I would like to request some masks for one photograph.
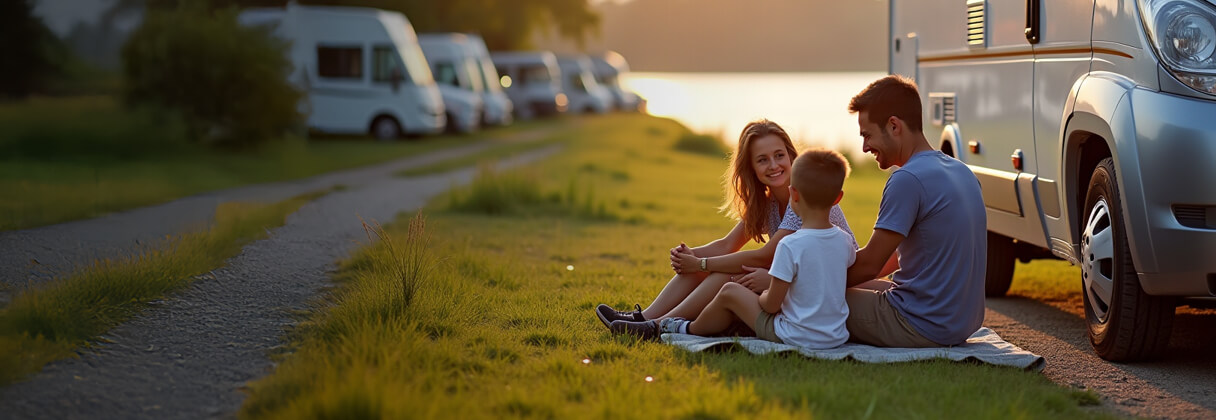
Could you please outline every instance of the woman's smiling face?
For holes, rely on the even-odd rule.
[[[789,153],[780,137],[771,134],[752,140],[749,150],[752,166],[759,181],[771,189],[776,188],[783,188],[789,186],[791,161]]]

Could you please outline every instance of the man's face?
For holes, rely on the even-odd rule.
[[[869,116],[867,111],[862,111],[858,113],[858,121],[863,144],[863,152],[873,154],[880,168],[885,170],[894,165],[897,158],[898,148],[895,139],[885,130],[883,126],[870,121]]]

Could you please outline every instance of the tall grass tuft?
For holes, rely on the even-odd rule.
[[[716,157],[726,157],[730,152],[723,140],[717,136],[706,134],[690,133],[683,134],[676,142],[674,148],[679,151]]]
[[[369,241],[379,240],[383,245],[384,254],[378,256],[388,264],[379,264],[375,266],[384,272],[389,278],[397,280],[402,306],[409,306],[421,288],[425,286],[433,269],[435,261],[428,252],[430,239],[425,230],[425,219],[420,211],[408,222],[407,235],[400,249],[395,241],[378,222],[373,221],[370,225],[364,220],[362,224]]]

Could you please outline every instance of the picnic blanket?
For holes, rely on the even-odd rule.
[[[684,334],[661,334],[662,341],[692,352],[741,348],[755,354],[764,354],[776,352],[797,352],[806,357],[819,359],[838,360],[848,358],[865,363],[884,363],[939,359],[958,361],[971,361],[1035,371],[1040,371],[1045,365],[1045,359],[1005,341],[989,328],[981,327],[962,345],[934,348],[884,348],[850,342],[832,349],[807,349],[768,341],[752,337],[706,337]]]

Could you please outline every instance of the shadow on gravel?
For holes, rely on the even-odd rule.
[[[1132,363],[1117,363],[1105,361],[1096,356],[1088,340],[1086,324],[1083,314],[1069,312],[1036,300],[1020,297],[988,298],[987,305],[989,310],[1005,316],[1037,332],[1054,338],[1055,344],[1064,343],[1079,351],[1086,362],[1106,366],[1113,371],[1118,371],[1152,385],[1167,393],[1209,410],[1216,410],[1216,386],[1216,358],[1211,357],[1216,348],[1216,311],[1180,307],[1177,311],[1168,349],[1162,358],[1156,361]],[[1033,352],[1053,352],[1042,347],[1049,345],[1031,334],[1020,333],[1009,325],[1001,326],[998,321],[992,328],[1008,340]],[[1113,382],[1125,382],[1128,378],[1121,378]],[[1052,366],[1052,359],[1048,358],[1048,366]]]

